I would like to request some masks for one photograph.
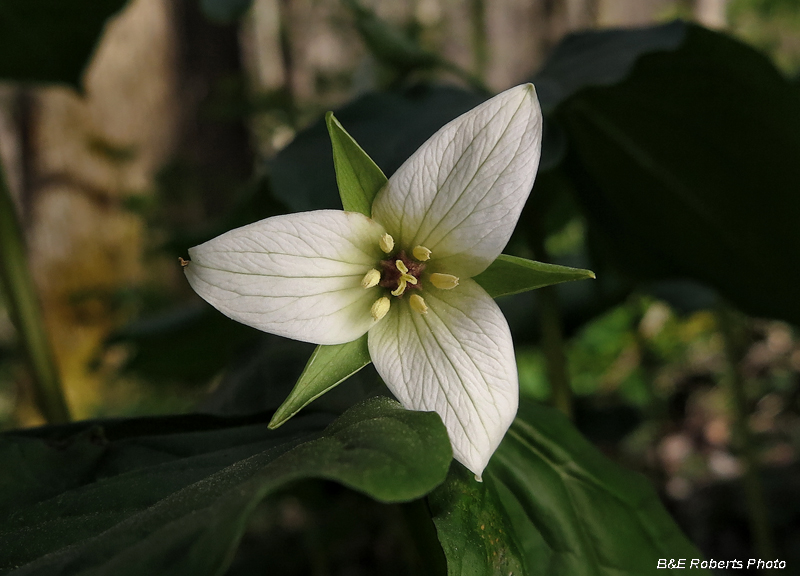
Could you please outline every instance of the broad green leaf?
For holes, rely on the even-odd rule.
[[[421,144],[446,123],[481,103],[486,97],[460,89],[449,87],[417,87],[401,94],[389,93],[374,93],[363,96],[335,112],[336,117],[363,148],[370,151],[370,157],[390,176]],[[269,167],[274,196],[293,211],[341,208],[334,166],[331,157],[331,142],[324,122],[321,120],[298,134],[294,140],[278,154]]]
[[[447,480],[428,497],[429,505],[447,561],[449,576],[472,576],[510,574],[521,576],[527,574],[523,555],[516,542],[516,535],[505,511],[499,504],[499,498],[495,489],[495,481],[489,476],[485,476],[482,483],[475,481],[474,475],[461,465],[454,463],[451,467]]]
[[[0,573],[19,575],[207,576],[224,574],[255,505],[266,496],[296,479],[319,478],[336,481],[383,502],[409,501],[427,494],[445,478],[451,459],[450,443],[440,419],[435,414],[405,411],[393,400],[378,397],[355,406],[320,433],[308,434],[309,424],[321,428],[319,419],[298,418],[279,431],[268,431],[262,422],[195,416],[80,424],[0,436],[0,457],[4,463],[0,479]]]
[[[344,211],[359,212],[371,218],[371,212],[372,202],[376,194],[387,183],[387,178],[375,163],[347,132],[335,117],[333,112],[328,112],[325,117],[333,151],[333,158],[337,182]]]
[[[609,86],[619,83],[629,75],[640,58],[650,53],[676,49],[684,40],[687,26],[682,21],[675,21],[664,25],[635,29],[615,29],[576,33],[568,36],[554,48],[543,67],[532,80],[536,86],[542,109],[546,113],[553,111],[561,102],[589,86]]]
[[[81,76],[107,20],[126,4],[126,0],[4,0],[0,5],[0,79],[39,82],[63,82],[78,88]]]
[[[447,481],[429,496],[434,519],[448,562],[449,575],[489,575],[513,573],[530,576],[637,576],[654,573],[659,558],[701,558],[700,553],[690,544],[661,504],[655,491],[642,476],[619,467],[604,456],[582,436],[559,411],[523,399],[517,418],[487,468],[483,485],[469,484],[464,471],[459,472],[454,464]],[[665,570],[664,574],[678,574],[684,572]]]
[[[618,264],[639,279],[687,278],[707,283],[748,313],[800,322],[797,288],[800,283],[800,237],[797,233],[797,216],[800,212],[800,171],[796,168],[800,150],[800,92],[776,70],[764,55],[720,33],[687,24],[683,42],[673,50],[642,56],[631,73],[617,85],[585,89],[562,103],[556,113],[569,133],[571,155],[567,166],[576,185],[577,195],[595,237],[612,252]]]
[[[286,399],[277,410],[269,424],[269,428],[274,429],[279,427],[295,415],[303,408],[311,402],[332,389],[370,363],[370,357],[367,344],[367,334],[360,338],[348,343],[337,345],[321,345],[316,348],[292,391]]]
[[[513,256],[501,254],[487,269],[473,278],[494,298],[515,294],[555,284],[582,279],[595,278],[594,272],[587,270],[543,263]]]
[[[545,115],[540,173],[550,170],[561,162],[568,147],[568,139],[563,129],[552,114],[560,103],[587,87],[612,85],[621,81],[631,72],[635,64],[642,56],[654,52],[675,49],[684,39],[686,27],[681,21],[640,29],[611,29],[571,34],[556,46],[543,67],[531,80],[535,84],[542,109]]]

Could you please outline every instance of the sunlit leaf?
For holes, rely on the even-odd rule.
[[[443,481],[452,458],[449,441],[440,419],[435,414],[405,411],[394,401],[378,397],[354,407],[321,432],[320,418],[297,418],[279,431],[268,431],[263,421],[193,416],[85,423],[0,436],[0,457],[4,463],[0,479],[0,573],[57,576],[65,574],[198,576],[223,574],[237,546],[255,504],[290,481],[306,478],[331,479],[386,503],[419,498]]]

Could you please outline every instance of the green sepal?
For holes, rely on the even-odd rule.
[[[344,211],[358,212],[370,217],[373,199],[379,190],[387,183],[388,179],[375,163],[347,132],[335,117],[333,112],[327,112],[326,117],[326,123],[330,137],[333,150],[333,158],[337,182]]]
[[[534,261],[518,257],[501,254],[487,269],[473,278],[482,287],[494,298],[515,294],[559,283],[590,278],[595,279],[595,273],[589,270],[568,267]]]
[[[360,338],[348,343],[336,345],[319,345],[315,350],[290,394],[276,411],[268,426],[271,430],[278,428],[314,400],[331,390],[339,384],[366,366],[371,362],[367,344],[367,335],[365,334]]]

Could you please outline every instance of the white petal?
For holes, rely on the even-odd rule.
[[[373,268],[383,255],[380,251],[379,241],[385,230],[376,222],[361,214],[334,210],[324,210],[273,217],[231,231],[189,250],[191,262],[185,269],[188,280],[197,293],[224,314],[240,322],[270,333],[318,344],[338,344],[352,341],[364,334],[374,324],[369,308],[380,295],[380,288],[363,289],[361,282],[367,272]]]
[[[424,296],[429,311],[424,315],[411,310],[407,300],[394,301],[389,314],[368,333],[370,355],[377,370],[389,388],[407,409],[424,411],[435,411],[441,416],[450,436],[455,457],[479,477],[515,416],[518,404],[518,380],[512,341],[507,322],[493,300],[473,280],[467,279],[453,290],[426,289]]]
[[[441,270],[467,277],[480,273],[499,255],[509,239],[532,187],[540,157],[542,117],[534,86],[527,84],[507,90],[447,124],[422,145],[391,177],[387,185],[377,196],[373,205],[373,217],[384,226],[402,246],[411,247],[419,245],[427,247]]]

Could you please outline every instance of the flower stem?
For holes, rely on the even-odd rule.
[[[3,288],[10,317],[16,328],[20,342],[27,357],[32,379],[36,401],[43,416],[49,423],[61,423],[69,421],[69,411],[61,388],[59,375],[45,328],[35,288],[27,262],[22,230],[17,217],[17,212],[0,161],[0,284]]]
[[[572,395],[566,357],[561,315],[557,292],[555,286],[545,286],[535,291],[539,305],[541,324],[541,344],[545,355],[546,369],[552,392],[552,401],[553,405],[571,419],[573,415]],[[549,262],[549,257],[545,245],[544,231],[542,225],[536,225],[531,239],[535,256],[538,261]]]
[[[438,539],[436,529],[433,522],[427,499],[425,498],[399,505],[410,542],[413,546],[418,561],[414,573],[423,576],[433,576],[447,573],[447,562],[443,551]]]
[[[484,0],[471,0],[470,5],[470,21],[472,32],[472,43],[474,58],[474,66],[475,76],[482,79],[485,78],[488,61],[488,46],[486,30],[486,9]]]
[[[743,488],[749,515],[749,523],[756,553],[763,558],[776,557],[775,548],[768,519],[765,492],[759,476],[759,465],[752,434],[748,425],[748,407],[744,379],[740,369],[740,361],[743,355],[745,346],[744,321],[741,315],[723,303],[717,306],[716,316],[723,337],[727,363],[729,392],[734,414],[734,433],[741,448],[744,465]]]
[[[560,311],[555,286],[547,286],[538,290],[542,327],[542,344],[545,354],[548,377],[551,384],[553,405],[565,414],[568,418],[572,418],[572,393],[568,373]]]

